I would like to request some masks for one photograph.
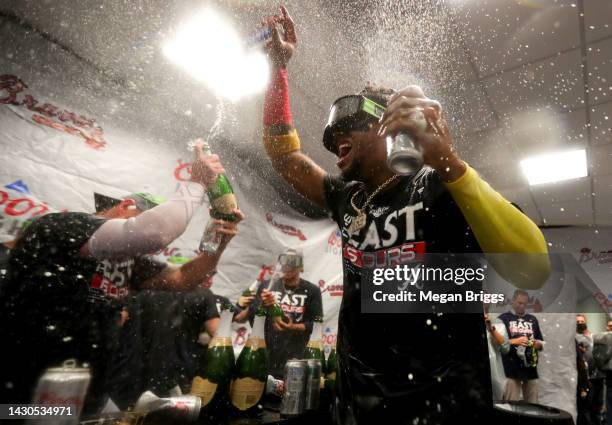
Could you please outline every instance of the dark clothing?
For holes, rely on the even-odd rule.
[[[524,356],[519,356],[519,346],[511,345],[509,353],[502,354],[502,361],[506,377],[509,378],[523,381],[528,380],[538,379],[537,366],[537,351],[534,346],[525,347]],[[503,323],[506,328],[508,339],[512,339],[525,336],[530,340],[536,340],[543,341],[543,337],[536,317],[530,314],[526,314],[519,316],[510,311],[499,315],[499,320]]]
[[[577,412],[577,425],[590,425],[594,423],[591,416],[590,405],[592,401],[592,396],[591,392],[592,388],[589,379],[589,370],[587,358],[583,352],[579,350],[579,345],[576,341],[577,388],[576,386]]]
[[[166,266],[143,257],[108,260],[81,257],[80,250],[105,220],[85,213],[53,213],[36,219],[23,234],[9,258],[8,276],[2,298],[2,339],[13,344],[7,364],[11,364],[8,379],[15,385],[2,400],[26,403],[30,402],[37,378],[46,367],[58,365],[68,358],[75,358],[79,363],[88,362],[92,370],[92,379],[89,390],[87,407],[94,410],[103,402],[105,383],[110,360],[118,344],[120,311],[124,307],[131,280],[145,281]]]
[[[7,272],[10,249],[5,246],[5,245],[0,243],[0,299],[2,299],[2,295],[5,282],[6,282],[8,273]]]
[[[410,252],[435,253],[478,253],[482,251],[460,210],[436,173],[427,167],[414,176],[402,177],[397,185],[373,198],[364,228],[351,233],[350,226],[357,214],[350,204],[354,194],[356,206],[363,206],[367,198],[359,182],[346,183],[338,178],[327,176],[324,185],[327,205],[341,230],[343,243],[344,294],[340,310],[337,348],[338,358],[338,379],[337,422],[342,424],[413,423],[417,417],[430,423],[460,423],[484,420],[489,413],[492,394],[486,332],[481,314],[361,314],[362,275],[367,268],[410,262]]]
[[[219,295],[213,293],[214,298],[215,300],[215,304],[217,308],[219,315],[221,314],[221,309],[223,305],[232,305],[232,307],[234,307],[229,299],[229,298]]]
[[[142,339],[144,356],[141,360],[143,365],[143,379],[145,390],[150,390],[159,396],[167,396],[169,390],[178,385],[184,389],[189,387],[199,365],[200,357],[203,353],[205,348],[198,343],[198,337],[203,328],[206,321],[219,317],[213,293],[209,289],[199,288],[191,292],[181,293],[175,293],[164,291],[142,291],[138,295],[142,327]]]
[[[260,285],[255,301],[250,305],[251,321],[254,316],[255,310],[260,306],[260,293],[265,288],[275,295],[276,300],[282,309],[286,317],[290,318],[294,324],[305,324],[305,332],[288,330],[282,331],[276,330],[273,325],[273,319],[266,317],[265,328],[265,337],[268,350],[268,364],[269,374],[278,379],[283,379],[284,373],[284,367],[287,361],[292,358],[302,358],[313,329],[314,320],[323,320],[322,299],[319,287],[301,278],[298,286],[292,289],[286,288],[280,279],[271,283],[265,282]]]

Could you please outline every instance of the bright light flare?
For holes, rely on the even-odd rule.
[[[579,150],[558,152],[536,156],[522,160],[520,164],[531,186],[546,183],[551,183],[588,176],[587,167],[586,152],[583,148]]]
[[[182,25],[171,40],[164,45],[163,51],[169,59],[186,70],[190,75],[206,84],[216,95],[231,100],[235,100],[262,91],[267,83],[269,75],[268,63],[263,52],[253,49],[247,49],[230,23],[224,20],[211,9],[206,9],[195,15]]]

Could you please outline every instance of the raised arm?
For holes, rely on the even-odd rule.
[[[192,177],[190,182],[184,182],[179,185],[173,198],[166,202],[131,218],[115,218],[108,220],[98,228],[87,242],[81,249],[81,256],[92,256],[99,259],[128,257],[151,253],[165,247],[184,232],[195,211],[202,201],[207,186],[215,181],[218,174],[224,172],[217,155],[204,155],[199,144],[196,148],[196,159],[192,166]]]
[[[271,79],[265,94],[263,123],[264,127],[264,145],[275,169],[292,187],[308,199],[325,208],[324,187],[323,183],[326,172],[300,150],[300,141],[293,124],[290,108],[287,65],[297,45],[297,39],[294,24],[285,7],[281,5],[281,15],[269,19],[267,23],[273,29],[273,36],[267,46],[268,54],[272,63],[272,72]],[[282,24],[285,34],[285,39],[279,34],[276,24]]]

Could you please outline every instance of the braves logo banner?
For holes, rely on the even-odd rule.
[[[43,103],[27,91],[28,87],[20,78],[14,75],[6,74],[0,76],[0,104],[10,105],[15,106],[28,111],[34,112],[31,116],[32,121],[37,123],[84,139],[86,145],[94,149],[103,149],[107,143],[104,139],[104,133],[101,127],[96,124],[95,120],[75,113],[49,102]]]

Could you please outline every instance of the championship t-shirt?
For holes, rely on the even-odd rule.
[[[11,352],[17,364],[27,364],[23,369],[16,367],[19,372],[14,379],[14,398],[29,400],[34,382],[44,368],[57,365],[69,358],[75,358],[81,363],[89,363],[94,372],[90,393],[98,388],[118,339],[120,314],[132,280],[144,281],[156,274],[165,266],[146,257],[105,260],[81,257],[80,250],[105,220],[89,214],[68,212],[48,214],[37,219],[29,226],[17,243],[9,258],[8,276],[2,302],[6,319],[3,334],[8,335],[15,347]]]
[[[337,351],[339,356],[338,390],[340,422],[372,423],[398,414],[409,422],[408,418],[418,418],[441,423],[452,418],[469,418],[481,411],[481,406],[491,403],[491,387],[486,335],[483,316],[479,314],[366,314],[361,312],[361,284],[372,284],[361,280],[365,267],[395,266],[412,258],[411,253],[479,253],[481,249],[463,215],[437,174],[429,168],[424,168],[415,176],[402,177],[396,185],[376,196],[367,212],[366,224],[359,230],[351,231],[351,225],[358,213],[351,205],[352,197],[357,207],[363,206],[367,197],[360,182],[343,182],[339,177],[326,176],[324,184],[327,205],[342,234],[343,250],[344,293],[339,315]]]
[[[509,353],[502,354],[502,360],[506,377],[521,380],[530,380],[538,378],[537,369],[537,352],[533,346],[522,347],[511,344]],[[543,341],[543,337],[540,329],[538,320],[534,315],[526,314],[519,316],[511,312],[507,312],[500,315],[498,319],[503,322],[509,339],[513,339],[524,336],[531,340],[536,340]]]
[[[278,379],[282,379],[284,375],[284,367],[287,360],[294,358],[302,358],[313,329],[314,320],[323,318],[321,293],[319,287],[301,278],[299,284],[294,288],[286,287],[280,279],[270,282],[265,282],[260,286],[256,297],[250,308],[251,317],[259,306],[260,294],[263,288],[268,288],[285,314],[293,323],[305,325],[305,331],[284,330],[280,332],[274,328],[272,319],[266,316],[265,329],[265,337],[268,350],[269,373]]]

